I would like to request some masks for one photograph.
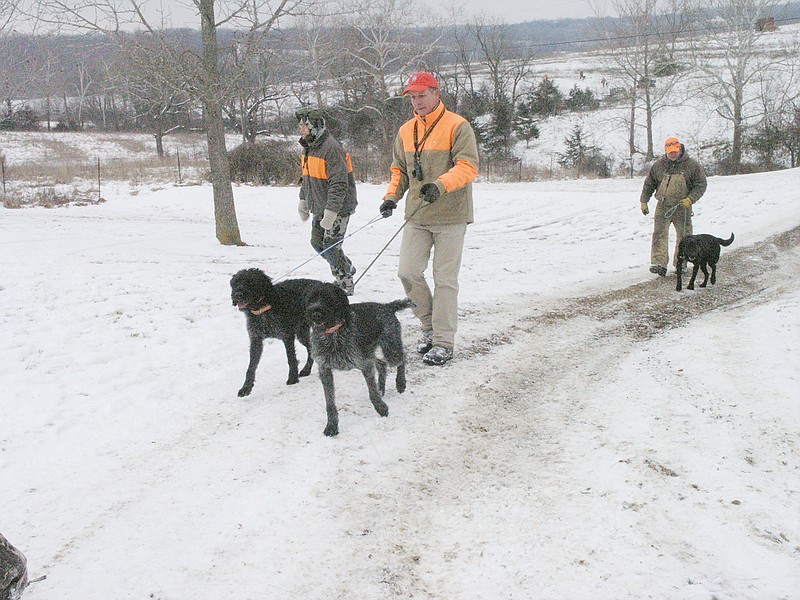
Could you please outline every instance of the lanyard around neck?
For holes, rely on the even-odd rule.
[[[443,109],[441,113],[434,121],[424,134],[421,140],[418,140],[418,121],[415,120],[414,127],[414,140],[415,158],[418,160],[425,143],[432,131],[445,114],[446,109]]]

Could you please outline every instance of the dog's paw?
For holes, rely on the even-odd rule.
[[[397,392],[403,394],[406,390],[406,383],[404,382],[397,382],[396,387]]]
[[[338,425],[328,424],[324,430],[323,432],[325,436],[330,437],[334,437],[338,435],[339,434]]]
[[[311,371],[311,367],[310,366],[306,368],[304,368],[298,373],[299,377],[305,377],[310,375]]]
[[[694,290],[694,285],[692,284],[688,285],[687,286],[686,290]]]
[[[291,385],[299,383],[299,377],[296,375],[290,375],[288,379],[287,380],[286,385]]]
[[[243,397],[247,396],[251,393],[253,386],[254,385],[244,385],[238,392],[238,397]]]
[[[708,285],[707,284],[706,282],[699,284],[699,287],[704,288]]]
[[[379,415],[383,417],[387,417],[389,413],[389,409],[385,402],[379,400],[374,406],[376,411]]]

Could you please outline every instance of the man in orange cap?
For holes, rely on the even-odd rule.
[[[440,99],[438,81],[431,73],[421,72],[411,76],[402,95],[409,95],[415,116],[401,127],[394,143],[390,183],[379,210],[384,217],[389,217],[407,191],[404,217],[406,221],[400,250],[398,274],[407,295],[415,304],[414,313],[422,325],[423,335],[416,348],[427,365],[442,365],[452,360],[458,315],[458,279],[467,224],[473,222],[472,182],[478,174],[478,151],[474,131],[466,119],[446,109]],[[433,251],[434,291],[430,289],[424,274]]]
[[[669,238],[669,227],[671,222],[676,232],[676,240],[673,258],[673,265],[677,265],[678,246],[683,236],[692,234],[691,208],[705,192],[707,187],[706,173],[698,162],[687,155],[684,145],[675,137],[669,137],[665,142],[665,155],[653,164],[644,182],[640,198],[641,211],[645,215],[649,214],[648,201],[654,193],[657,200],[651,246],[651,261],[650,272],[664,277],[667,273]]]

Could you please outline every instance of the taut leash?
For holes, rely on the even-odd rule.
[[[273,280],[274,283],[280,281],[310,262],[338,245],[343,243],[345,240],[378,221],[383,218],[382,215],[379,215],[367,223],[321,251],[298,265],[283,275]]]
[[[424,206],[429,204],[422,199],[417,207],[407,219],[404,219],[403,223],[385,245],[377,254],[365,269],[361,273],[355,281],[353,285],[355,286],[378,259],[391,243],[420,209]]]

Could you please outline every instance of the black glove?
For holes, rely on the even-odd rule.
[[[396,202],[390,199],[386,199],[380,206],[379,211],[383,218],[387,218],[391,216],[394,210],[397,206]]]
[[[429,203],[433,203],[439,198],[440,194],[438,188],[435,184],[431,183],[427,183],[421,187],[420,191],[423,200]]]

